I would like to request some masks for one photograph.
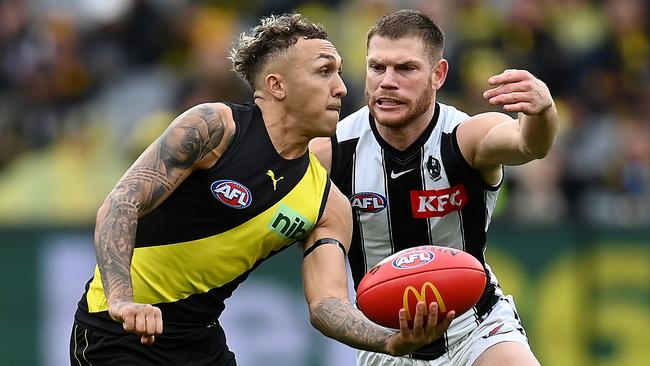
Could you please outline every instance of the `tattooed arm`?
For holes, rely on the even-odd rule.
[[[417,304],[413,328],[408,327],[406,310],[402,310],[394,316],[399,316],[401,328],[399,332],[393,332],[372,322],[350,303],[348,293],[346,259],[341,249],[335,245],[322,245],[308,254],[303,263],[303,278],[306,297],[309,307],[312,324],[325,335],[355,348],[395,355],[404,355],[432,342],[441,336],[448,327],[454,315],[453,311],[449,312],[447,318],[437,325],[437,304],[432,304],[427,308],[423,300]],[[321,219],[307,241],[310,245],[320,238],[333,238],[344,244],[347,251],[352,235],[351,209],[348,201],[336,187],[332,185],[325,210]]]
[[[95,247],[97,261],[111,316],[114,320],[122,322],[125,330],[142,336],[141,342],[148,344],[153,343],[154,335],[162,333],[162,317],[159,309],[148,304],[137,304],[133,302],[133,292],[130,269],[138,218],[160,205],[183,180],[195,170],[207,168],[214,165],[226,148],[235,128],[230,109],[223,104],[203,104],[190,109],[175,119],[164,133],[146,149],[118,182],[99,209],[97,216],[95,234]]]

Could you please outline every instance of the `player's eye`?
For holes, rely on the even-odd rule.
[[[416,67],[412,65],[401,65],[397,68],[400,70],[405,71],[411,71],[416,70]]]
[[[369,67],[372,71],[379,72],[383,71],[386,68],[381,65],[375,64],[370,64]]]

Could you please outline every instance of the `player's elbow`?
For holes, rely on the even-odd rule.
[[[97,211],[96,216],[96,224],[100,222],[101,219],[105,217],[108,213],[111,206],[110,197],[107,197]]]
[[[309,312],[309,316],[311,325],[325,335],[328,336],[327,327],[324,326],[323,315],[323,304],[319,301],[313,301],[308,303]]]
[[[551,150],[553,144],[553,140],[549,141],[533,143],[522,143],[520,149],[522,153],[527,159],[529,161],[537,159],[541,159],[547,156]]]
[[[332,327],[336,325],[334,322],[337,314],[349,313],[350,309],[350,303],[337,296],[330,295],[318,298],[314,298],[312,301],[308,301],[308,305],[310,317],[310,323],[325,335],[331,337],[334,331]]]
[[[541,149],[539,150],[530,150],[525,152],[526,156],[531,160],[541,159],[547,156],[550,150],[551,149]]]
[[[547,144],[549,145],[544,145],[532,147],[527,148],[524,153],[525,153],[527,157],[531,160],[540,159],[544,158],[548,155],[551,150],[552,144]]]

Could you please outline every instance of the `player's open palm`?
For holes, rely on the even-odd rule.
[[[438,304],[433,302],[429,305],[428,310],[424,301],[419,301],[416,307],[416,311],[413,320],[413,327],[409,327],[407,311],[402,308],[399,313],[400,327],[400,331],[394,335],[389,339],[388,349],[395,355],[405,355],[433,342],[443,335],[448,328],[455,315],[455,311],[449,311],[444,319],[440,322],[437,321],[438,315]]]
[[[488,81],[490,85],[495,87],[487,90],[483,93],[483,97],[488,100],[491,105],[503,105],[504,112],[521,112],[528,115],[538,114],[542,112],[553,105],[553,100],[550,92],[545,83],[535,77],[529,72],[525,70],[517,70],[509,69],[497,75],[490,77]]]
[[[110,306],[109,311],[110,316],[116,321],[121,322],[125,331],[141,336],[141,344],[153,344],[155,341],[155,335],[160,335],[163,330],[162,312],[159,308],[148,304],[144,304],[122,301]]]

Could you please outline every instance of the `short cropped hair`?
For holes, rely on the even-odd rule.
[[[435,24],[431,18],[419,11],[403,9],[383,16],[372,26],[367,35],[367,48],[369,45],[372,37],[377,36],[384,37],[393,40],[406,37],[417,37],[422,41],[432,57],[442,57],[442,53],[444,45],[444,35],[440,28]]]
[[[230,59],[233,63],[233,70],[255,90],[254,82],[259,73],[270,59],[283,54],[302,37],[309,39],[327,39],[327,33],[321,25],[310,22],[307,18],[297,12],[278,16],[272,15],[261,19],[260,24],[247,33],[242,33],[230,53]]]

